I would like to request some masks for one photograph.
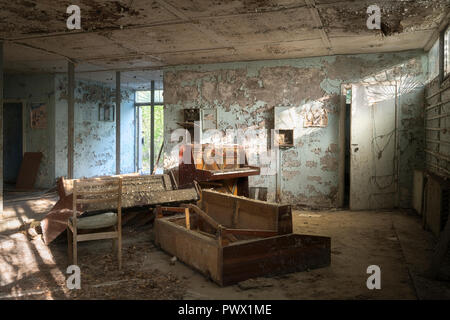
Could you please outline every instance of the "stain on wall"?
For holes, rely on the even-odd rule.
[[[428,67],[427,55],[420,50],[399,53],[336,56],[312,58],[201,65],[177,66],[164,69],[165,129],[165,168],[175,167],[178,162],[177,144],[180,140],[170,138],[180,127],[176,124],[183,121],[182,108],[216,108],[218,112],[218,128],[224,135],[227,130],[253,128],[262,132],[246,145],[251,164],[261,166],[261,156],[251,156],[256,150],[270,150],[271,136],[270,131],[275,126],[274,107],[292,108],[299,117],[313,105],[318,105],[326,111],[328,118],[326,128],[306,128],[298,123],[294,124],[294,147],[281,152],[281,202],[314,207],[337,207],[339,158],[339,119],[341,84],[358,82],[375,83],[390,81],[397,82],[403,94],[400,99],[401,119],[402,124],[400,145],[402,170],[400,174],[402,205],[409,206],[408,200],[411,190],[410,176],[412,168],[419,160],[414,155],[421,145],[422,139],[414,139],[422,134],[423,119],[420,111],[423,98],[423,88]],[[276,156],[270,155],[272,161],[260,177],[250,177],[250,187],[268,187],[268,201],[274,201],[276,189]]]
[[[99,176],[115,174],[116,127],[115,116],[113,121],[99,121],[99,105],[109,105],[115,107],[115,86],[90,80],[76,79],[75,100],[75,117],[74,122],[75,126],[74,143],[75,150],[74,155],[74,178]],[[56,176],[67,176],[67,76],[57,74],[55,83],[56,101]],[[121,106],[121,173],[128,173],[134,172],[135,160],[135,146],[134,91],[123,88]]]

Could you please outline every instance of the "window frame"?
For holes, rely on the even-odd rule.
[[[154,139],[155,133],[155,117],[154,115],[156,106],[161,106],[165,107],[164,100],[164,89],[155,89],[155,81],[151,81],[151,90],[135,90],[134,95],[134,106],[136,110],[142,106],[149,106],[151,109],[151,127],[150,156],[150,174],[153,174],[156,165],[154,157],[159,150],[155,150],[155,143]],[[146,102],[137,102],[137,96],[139,91],[150,92],[150,101]],[[163,101],[155,101],[155,93],[160,90],[162,93],[161,97]],[[139,155],[139,132],[136,136],[136,142],[137,155]],[[135,119],[135,123],[138,123],[138,116],[139,112],[135,111],[136,118]],[[139,170],[139,159],[137,159],[136,162],[138,164],[137,167]]]

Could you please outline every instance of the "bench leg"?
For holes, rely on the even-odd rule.
[[[72,244],[73,256],[73,265],[78,265],[77,260],[77,231],[75,231],[72,236],[72,240],[73,246]]]
[[[120,236],[119,237],[119,238],[117,242],[118,242],[118,252],[117,252],[119,264],[119,271],[122,267],[122,240]]]
[[[71,264],[73,260],[73,236],[71,231],[70,228],[67,228],[67,232],[68,248],[68,254],[69,264]]]

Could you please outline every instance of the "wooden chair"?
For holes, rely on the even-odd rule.
[[[67,231],[68,235],[68,246],[69,260],[72,264],[77,265],[77,242],[106,239],[112,239],[113,243],[113,250],[117,249],[117,254],[120,270],[122,266],[122,240],[121,229],[122,219],[121,215],[122,199],[122,178],[100,178],[98,179],[91,179],[75,180],[73,187],[73,216],[69,218]],[[108,212],[90,216],[82,217],[77,217],[79,212],[87,212],[112,210],[117,208],[117,212]],[[114,228],[114,231],[105,231],[100,229],[109,229]],[[80,229],[85,232],[79,233]],[[96,232],[94,230],[101,230]]]

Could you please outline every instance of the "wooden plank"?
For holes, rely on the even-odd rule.
[[[205,189],[202,193],[202,207],[205,211],[208,207],[208,214],[215,220],[226,227],[245,229],[278,230],[279,234],[285,234],[292,233],[292,214],[291,206],[272,203],[231,195]]]
[[[190,212],[188,208],[185,208],[185,212],[186,228],[189,230],[191,230],[191,223],[190,216]]]
[[[248,236],[259,237],[270,237],[277,236],[278,232],[275,230],[272,231],[268,230],[245,229],[230,229],[226,228],[221,230],[222,234],[244,235]]]
[[[186,208],[182,207],[161,207],[161,209],[163,212],[166,211],[180,213],[185,213]]]
[[[79,242],[90,241],[94,240],[109,239],[117,238],[119,237],[119,233],[117,232],[97,232],[99,233],[79,234],[78,234],[76,239],[78,243]]]
[[[182,206],[184,206],[189,209],[194,211],[200,218],[211,226],[216,229],[218,229],[222,226],[218,223],[206,213],[198,207],[195,205],[190,204],[186,204]]]
[[[273,275],[306,270],[329,266],[331,262],[331,239],[327,237],[311,236],[304,235],[290,234],[259,240],[254,240],[242,243],[241,242],[233,243],[222,248],[223,252],[223,278],[222,285],[230,285],[254,277]]]
[[[185,228],[173,222],[177,218],[163,218],[155,220],[155,243],[160,246],[163,250],[176,257],[181,261],[192,267],[219,284],[221,281],[221,275],[218,268],[219,248],[217,240]],[[185,219],[182,216],[180,219]]]
[[[29,190],[33,189],[35,184],[41,162],[43,155],[41,152],[26,152],[24,155],[18,176],[16,184],[16,189],[21,190]]]
[[[221,234],[220,239],[214,239],[214,235],[185,229],[180,223],[184,221],[184,217],[161,218],[155,221],[155,242],[165,251],[178,257],[180,261],[184,262],[213,280],[220,285],[228,285],[254,277],[280,274],[311,269],[328,266],[331,260],[331,238],[325,237],[291,234],[256,240],[242,241],[231,243],[226,234]]]

